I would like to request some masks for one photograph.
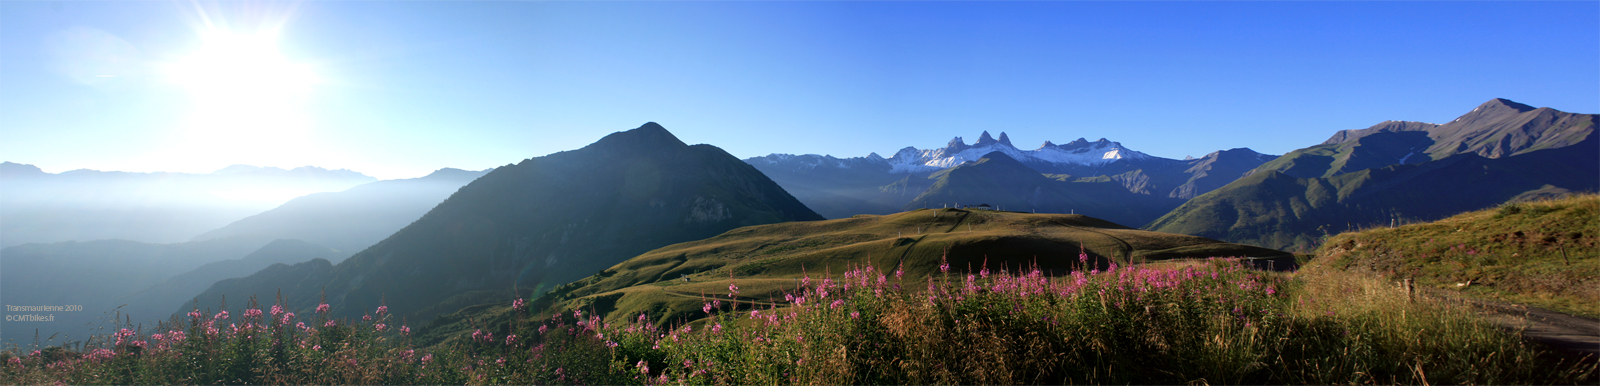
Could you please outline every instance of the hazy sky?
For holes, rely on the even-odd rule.
[[[656,120],[688,143],[714,144],[741,158],[777,153],[819,153],[844,157],[942,146],[954,135],[974,142],[981,131],[1007,132],[1019,147],[1104,137],[1156,156],[1180,158],[1238,146],[1278,154],[1321,142],[1337,130],[1363,128],[1389,119],[1443,123],[1496,96],[1570,112],[1600,113],[1600,2],[461,2],[316,1],[302,2],[0,2],[0,160],[34,164],[52,173],[75,169],[207,172],[232,164],[347,168],[385,179],[417,177],[440,167],[483,169],[588,144],[607,134]]]

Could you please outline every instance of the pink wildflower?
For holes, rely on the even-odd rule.
[[[379,306],[376,311],[376,314],[381,315],[385,314],[387,311],[387,306]]]
[[[323,303],[324,304],[320,304],[316,309],[316,312],[321,313],[325,313],[329,312],[331,308],[329,304]]]

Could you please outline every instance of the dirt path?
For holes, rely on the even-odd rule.
[[[1510,330],[1523,329],[1523,335],[1528,340],[1544,344],[1554,349],[1581,357],[1584,361],[1593,362],[1600,358],[1600,320],[1566,314],[1535,307],[1509,303],[1466,298],[1444,291],[1428,291],[1429,295],[1460,302],[1468,304],[1483,312],[1488,321]]]

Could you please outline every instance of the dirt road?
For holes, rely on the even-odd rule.
[[[1566,314],[1539,308],[1516,304],[1465,298],[1446,291],[1430,291],[1429,295],[1469,304],[1483,312],[1488,320],[1507,329],[1524,329],[1523,334],[1528,340],[1544,344],[1554,349],[1582,357],[1584,361],[1593,362],[1600,358],[1600,320]]]

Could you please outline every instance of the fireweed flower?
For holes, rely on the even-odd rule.
[[[408,335],[411,331],[408,327],[403,325],[400,329],[401,334],[404,335]]]
[[[320,304],[316,309],[316,312],[321,313],[328,313],[330,310],[330,305],[325,303],[322,303],[324,304]]]
[[[228,311],[223,310],[225,311],[220,311],[216,314],[215,314],[213,318],[217,320],[223,320],[228,319],[229,315]]]
[[[263,312],[259,309],[248,309],[245,313],[245,317],[253,319],[256,318],[260,318]]]
[[[730,281],[729,287],[728,287],[730,292],[729,297],[731,298],[735,297],[735,295],[739,294],[739,290],[738,292],[739,287],[734,283]]]
[[[386,313],[387,311],[387,306],[379,306],[376,311],[376,314],[381,315]]]
[[[329,320],[325,322],[324,327],[331,327],[329,328],[336,326],[336,321],[334,320]]]
[[[517,335],[511,334],[512,335],[507,335],[505,339],[505,344],[508,345],[513,345],[517,338]]]
[[[363,315],[363,321],[370,321],[372,320],[372,316],[370,315]]]
[[[270,314],[274,316],[277,316],[282,314],[285,313],[284,309],[279,305],[273,305],[271,308]]]
[[[513,310],[519,310],[523,307],[524,303],[524,301],[522,298],[518,298],[513,301],[512,306]]]
[[[375,330],[380,332],[384,330],[386,328],[386,324],[380,323],[374,325]]]

